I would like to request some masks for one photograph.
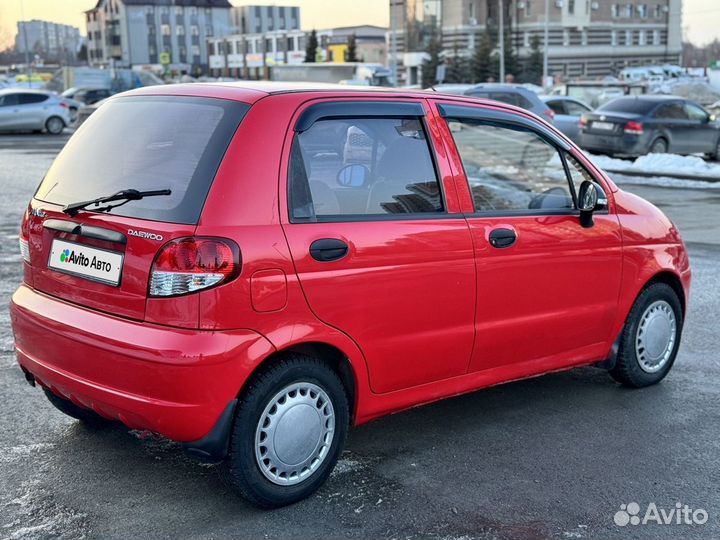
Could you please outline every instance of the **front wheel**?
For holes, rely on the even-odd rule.
[[[288,505],[308,497],[323,484],[333,469],[344,446],[349,422],[348,400],[342,382],[335,372],[318,359],[296,354],[292,354],[254,377],[243,394],[237,408],[226,465],[229,483],[251,503],[264,508],[273,508]]]
[[[681,303],[675,291],[666,283],[653,283],[645,288],[637,298],[626,321],[621,338],[616,364],[610,371],[611,376],[623,385],[636,388],[648,386],[660,382],[670,370],[677,355],[683,323],[683,315]]]

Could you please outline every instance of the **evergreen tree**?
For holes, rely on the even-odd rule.
[[[422,63],[422,77],[421,84],[423,88],[427,88],[437,84],[436,73],[437,75],[437,68],[442,64],[442,60],[440,56],[442,48],[440,40],[433,36],[425,50],[429,57]]]
[[[347,46],[345,62],[357,62],[356,38],[355,34],[352,34],[348,37]]]
[[[486,82],[491,75],[492,61],[491,57],[493,49],[489,33],[485,30],[476,41],[477,44],[471,62],[470,69],[472,82],[481,83]]]
[[[318,47],[318,43],[317,34],[315,29],[313,29],[310,34],[307,41],[306,49],[305,62],[310,63],[316,62],[316,59]]]
[[[521,82],[527,82],[535,84],[542,84],[543,63],[543,53],[540,47],[540,37],[536,34],[534,34],[531,43],[531,50],[530,54],[526,60],[523,79]]]
[[[452,56],[446,59],[447,70],[446,77],[444,82],[451,83],[470,83],[472,78],[468,60],[463,56],[459,52],[457,41],[455,41],[453,48],[453,52]]]

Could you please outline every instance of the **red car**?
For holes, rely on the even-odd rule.
[[[690,283],[689,259],[677,229],[655,206],[620,189],[562,134],[531,113],[502,103],[431,93],[335,87],[243,83],[149,87],[112,97],[73,135],[42,181],[24,216],[20,236],[24,277],[10,304],[17,358],[30,384],[39,384],[55,407],[82,421],[117,420],[134,429],[147,429],[183,443],[192,454],[225,463],[229,480],[253,503],[267,508],[287,504],[308,496],[326,480],[341,453],[349,427],[410,407],[500,383],[584,365],[600,365],[625,386],[641,387],[659,382],[671,369],[679,346]]]

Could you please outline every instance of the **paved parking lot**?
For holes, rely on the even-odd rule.
[[[661,385],[637,391],[620,388],[604,372],[590,367],[501,386],[388,417],[351,431],[346,452],[329,482],[313,498],[288,508],[266,513],[253,508],[224,488],[219,467],[200,465],[185,456],[177,444],[142,436],[117,425],[91,431],[54,410],[39,390],[28,386],[15,363],[6,305],[21,276],[16,234],[21,213],[50,162],[68,137],[0,136],[0,300],[0,391],[3,397],[0,418],[0,538],[226,538],[235,537],[299,538],[380,537],[405,538],[720,538],[720,340],[717,336],[720,299],[720,186],[695,189],[624,186],[659,204],[683,231],[690,251],[695,277],[683,344],[674,370]],[[622,505],[632,502],[672,510],[678,502],[709,513],[705,525],[616,525],[612,518]]]

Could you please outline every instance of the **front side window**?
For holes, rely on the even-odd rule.
[[[378,217],[403,214],[421,214],[442,213],[444,208],[441,192],[425,130],[420,118],[367,118],[328,119],[316,121],[309,129],[297,135],[292,146],[289,170],[289,200],[292,219],[298,221],[343,221],[349,216]]]
[[[557,149],[536,133],[520,126],[503,125],[471,119],[449,119],[448,124],[461,159],[473,198],[476,212],[507,213],[511,214],[540,213],[551,211],[569,211],[574,209],[573,198],[560,154]]]
[[[686,103],[684,107],[685,107],[685,111],[689,119],[695,121],[706,122],[708,119],[708,115],[703,109],[696,105],[690,103]]]

